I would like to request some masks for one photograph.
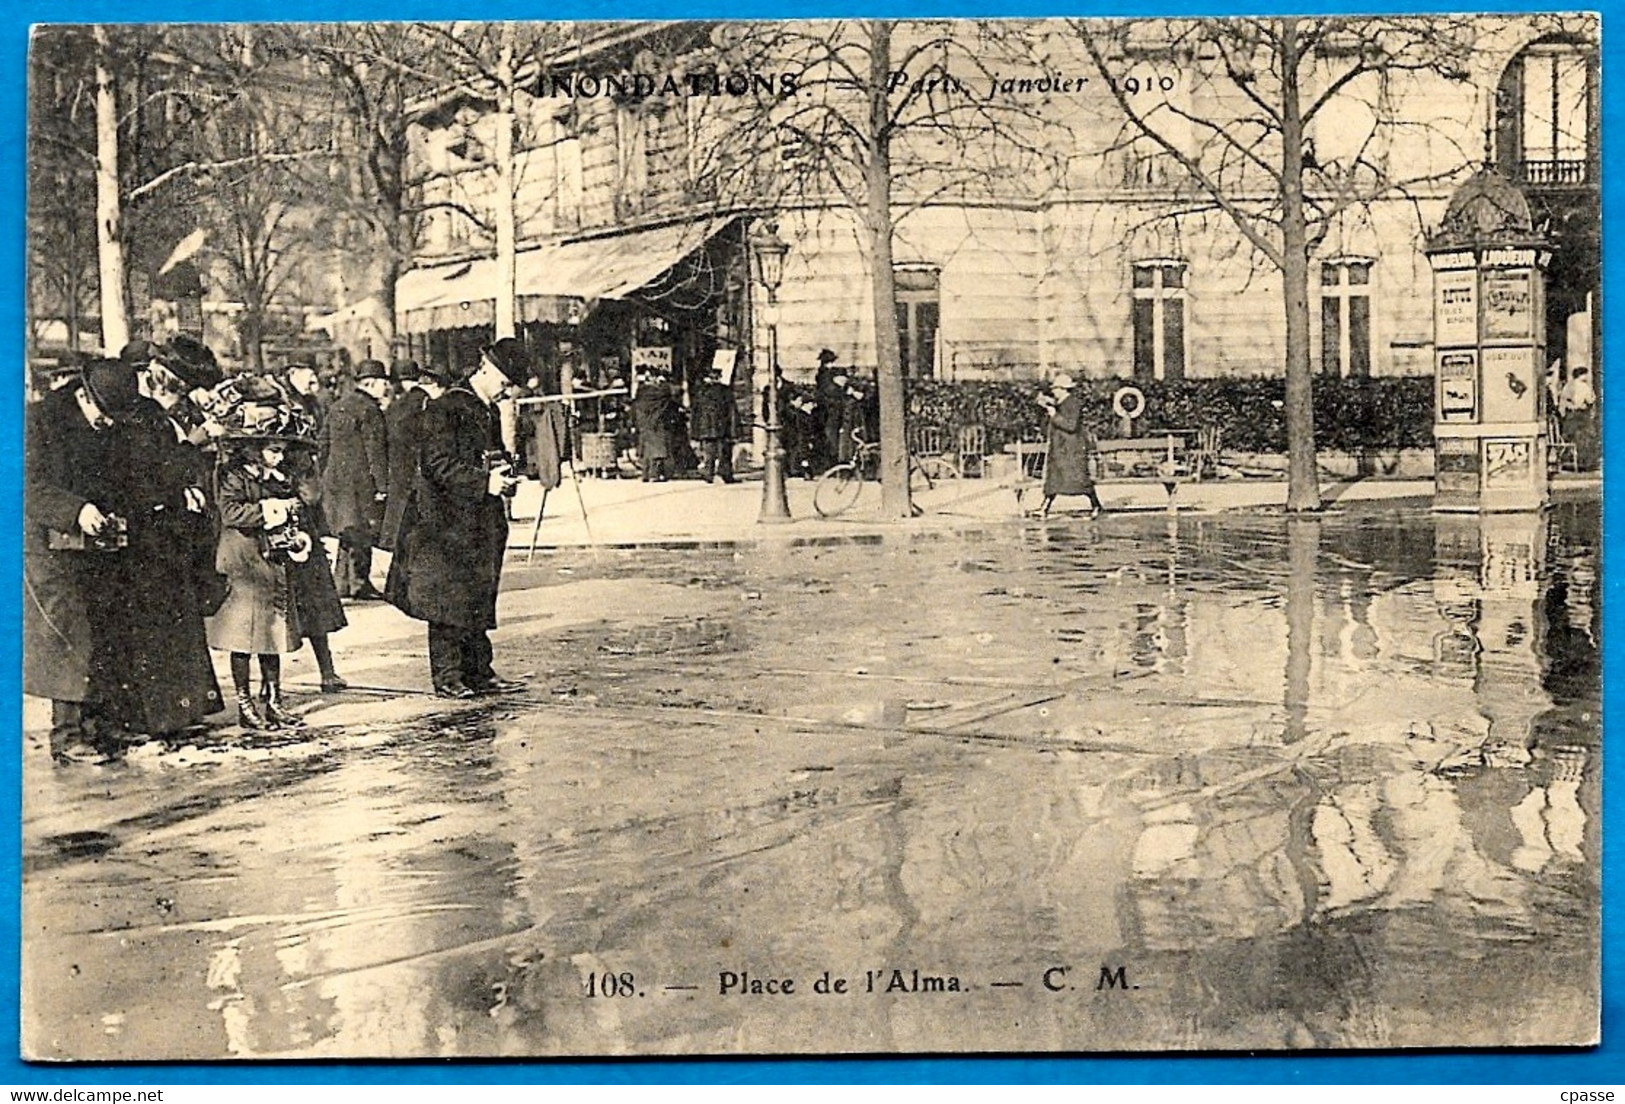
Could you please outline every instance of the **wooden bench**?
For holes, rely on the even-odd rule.
[[[1172,496],[1178,483],[1190,480],[1193,474],[1188,441],[1192,434],[1182,430],[1171,430],[1134,438],[1110,438],[1097,441],[1096,461],[1096,477],[1101,480],[1151,482],[1162,482]]]
[[[1098,482],[1161,484],[1169,496],[1169,508],[1173,509],[1179,485],[1196,479],[1189,440],[1196,435],[1186,430],[1169,430],[1134,438],[1113,438],[1097,440],[1093,458],[1094,476]],[[1003,450],[1016,456],[1020,478],[1042,478],[1043,465],[1047,457],[1047,445],[1042,442],[1016,442],[1005,446]]]

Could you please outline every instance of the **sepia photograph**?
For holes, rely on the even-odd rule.
[[[1601,1012],[1601,16],[1546,13],[1125,18],[37,24],[28,40],[21,628],[20,1051],[25,1063],[1385,1051],[1597,1047]]]

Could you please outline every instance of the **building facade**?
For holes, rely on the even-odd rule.
[[[1193,183],[1201,170],[1237,208],[1266,217],[1274,198],[1256,171],[1230,171],[1218,133],[1247,134],[1250,82],[1233,80],[1235,57],[1175,20],[1101,26],[1095,51],[1076,26],[1041,22],[1018,27],[1032,70],[937,62],[938,75],[958,85],[910,122],[901,119],[892,139],[895,309],[906,376],[959,380],[1043,378],[1057,373],[1140,380],[1280,375],[1286,358],[1282,279],[1214,197]],[[726,69],[743,32],[681,23],[618,29],[519,82],[513,192],[518,235],[516,291],[521,335],[553,365],[572,359],[601,381],[650,356],[670,356],[682,373],[730,348],[746,371],[766,355],[746,241],[753,219],[770,217],[790,244],[777,316],[780,357],[790,379],[809,379],[820,348],[872,372],[876,356],[864,213],[807,133],[790,124],[818,81],[791,47],[776,65],[759,44],[750,69]],[[1597,24],[1588,17],[1492,17],[1463,29],[1322,24],[1299,91],[1318,108],[1303,143],[1310,210],[1325,215],[1311,244],[1310,308],[1314,370],[1344,378],[1432,373],[1431,273],[1421,248],[1458,182],[1489,160],[1524,187],[1557,244],[1547,309],[1553,355],[1595,367],[1598,268]],[[413,161],[429,214],[415,266],[397,286],[399,327],[419,354],[468,358],[494,320],[495,115],[487,98],[450,96],[424,107],[413,130]],[[1371,43],[1417,35],[1436,55],[1427,63],[1336,83]],[[975,141],[976,105],[997,100],[1005,111],[1000,140]],[[898,24],[893,57],[918,59],[917,45],[942,26]],[[847,25],[799,25],[809,38],[840,42]],[[1314,188],[1335,181],[1368,189],[1358,200]],[[932,134],[956,126],[948,169]],[[999,152],[1023,141],[1036,155],[1018,165]],[[787,97],[778,83],[788,72],[802,83]],[[1458,32],[1472,37],[1438,46],[1425,40]],[[974,37],[984,32],[967,22],[946,33]],[[1128,107],[1149,123],[1138,131],[1125,120]],[[841,151],[842,136],[826,130],[827,150]],[[727,81],[759,82],[729,97]]]

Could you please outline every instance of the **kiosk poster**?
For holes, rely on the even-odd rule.
[[[1484,311],[1484,335],[1486,339],[1505,338],[1526,338],[1531,336],[1534,317],[1532,279],[1528,270],[1488,270],[1483,273]]]
[[[1483,420],[1487,422],[1531,422],[1536,421],[1540,387],[1545,384],[1536,371],[1536,350],[1532,347],[1516,348],[1487,348],[1482,351],[1482,377],[1484,382]]]
[[[1442,347],[1475,345],[1478,340],[1478,274],[1475,269],[1441,271],[1435,274],[1435,331],[1437,344]]]
[[[1566,485],[1560,509],[1501,520],[1497,538],[1551,549],[1538,597],[1498,596],[1546,667],[1505,663],[1514,634],[1481,618],[1479,542],[1475,479],[1537,481],[1524,431],[1471,424],[1507,372],[1479,372],[1477,311],[1500,337],[1529,332],[1529,273],[1433,274],[1428,251],[1447,215],[1474,233],[1508,215],[1480,175],[1484,112],[1513,81],[1595,71],[1600,19],[1584,13],[1027,20],[854,18],[526,22],[39,25],[30,39],[27,260],[33,363],[22,547],[18,872],[19,1053],[43,1063],[201,1062],[291,1060],[304,1078],[335,1059],[458,1062],[718,1056],[1384,1051],[1390,1077],[1420,1048],[1587,1048],[1600,1035],[1600,479]],[[644,385],[631,402],[531,404],[505,457],[487,432],[505,389],[564,361],[567,343],[617,392],[643,374],[733,367],[736,391]],[[207,225],[199,342],[153,339],[131,277]],[[319,403],[306,379],[375,360],[391,340],[428,371],[380,414],[390,381],[366,377]],[[1579,236],[1553,245],[1554,303],[1601,295]],[[1145,454],[1147,439],[1108,439],[1114,393],[1141,406],[1152,462],[1092,479],[1099,456]],[[315,339],[304,326],[369,298],[394,309],[386,345],[366,326]],[[361,461],[398,420],[402,474],[384,494]],[[320,439],[329,446],[320,520],[292,485]],[[1599,225],[1597,189],[1562,188],[1575,227]],[[784,408],[751,425],[772,368],[783,368]],[[1582,378],[1565,388],[1576,433],[1593,396]],[[234,264],[242,225],[268,270]],[[1315,243],[1307,271],[1282,242]]]
[[[1439,354],[1438,364],[1439,412],[1443,419],[1453,421],[1471,421],[1477,414],[1477,353],[1468,351]]]

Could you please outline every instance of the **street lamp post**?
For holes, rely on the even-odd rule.
[[[779,375],[777,337],[777,292],[783,277],[783,263],[790,247],[776,234],[776,223],[759,224],[749,240],[756,263],[756,274],[766,293],[768,322],[768,381],[765,422],[764,488],[758,523],[774,523],[792,520],[788,504],[779,418]]]

